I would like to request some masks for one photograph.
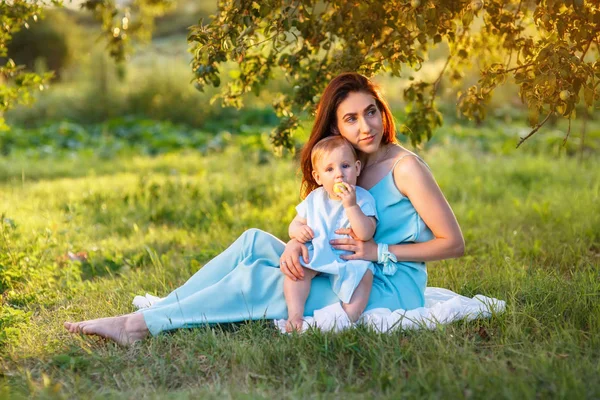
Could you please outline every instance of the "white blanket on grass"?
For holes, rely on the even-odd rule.
[[[446,324],[463,319],[471,320],[479,318],[487,318],[496,313],[502,313],[505,309],[506,303],[501,300],[480,295],[470,298],[455,293],[447,289],[431,287],[425,289],[425,306],[408,311],[400,309],[394,311],[384,308],[370,309],[363,314],[357,323],[367,325],[379,333],[389,332],[399,329],[433,329],[439,325]],[[306,317],[302,328],[302,332],[312,327],[325,331],[337,332],[352,327],[353,325],[339,303],[336,303],[315,311],[313,317]],[[162,298],[147,294],[143,296],[134,296],[133,305],[139,309],[149,307]],[[282,319],[273,321],[279,330],[284,334],[286,320]]]

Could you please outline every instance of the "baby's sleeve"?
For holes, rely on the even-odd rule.
[[[360,208],[365,215],[374,217],[378,219],[375,200],[373,196],[369,192],[364,189],[357,187],[357,203]]]
[[[308,215],[309,204],[310,204],[312,195],[311,197],[310,193],[302,202],[298,204],[295,208],[297,212],[297,215],[304,219],[307,219]]]

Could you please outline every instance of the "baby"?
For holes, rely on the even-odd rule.
[[[311,153],[312,174],[319,187],[313,191],[296,207],[297,215],[289,226],[289,236],[302,243],[307,243],[310,263],[301,262],[304,270],[304,279],[295,281],[286,276],[284,283],[284,293],[288,309],[287,331],[301,330],[305,305],[311,286],[311,281],[317,274],[326,274],[330,279],[332,288],[342,302],[342,306],[353,323],[357,320],[365,308],[370,294],[373,279],[374,267],[371,262],[363,260],[345,260],[339,257],[346,253],[332,248],[328,241],[343,237],[334,233],[338,229],[351,227],[358,239],[365,241],[372,239],[376,226],[376,212],[375,201],[368,191],[355,185],[361,169],[361,164],[352,145],[340,135],[325,137],[315,145]]]

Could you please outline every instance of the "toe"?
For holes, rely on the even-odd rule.
[[[84,334],[88,334],[93,333],[93,324],[81,324],[80,328],[79,326],[79,331]]]

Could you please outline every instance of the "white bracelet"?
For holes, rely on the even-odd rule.
[[[382,264],[382,271],[384,275],[394,275],[396,272],[398,267],[395,263],[397,262],[397,258],[394,254],[390,252],[388,244],[378,243],[378,263]]]

